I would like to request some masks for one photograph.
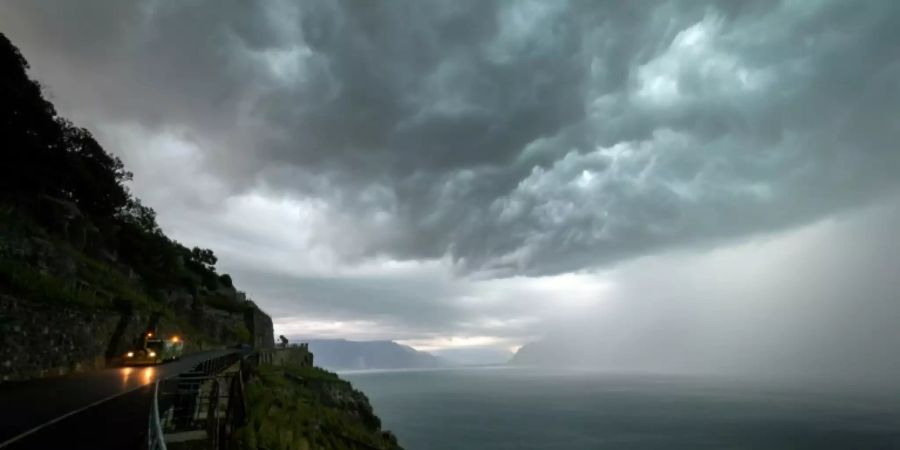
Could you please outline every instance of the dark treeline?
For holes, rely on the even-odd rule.
[[[98,231],[102,247],[115,253],[117,258],[138,274],[149,296],[158,298],[161,289],[184,288],[195,295],[202,286],[211,291],[223,286],[233,288],[229,275],[217,275],[215,266],[217,259],[211,250],[196,248],[190,249],[166,237],[157,224],[155,211],[141,204],[125,184],[133,178],[120,159],[107,152],[88,130],[77,126],[57,113],[53,105],[44,98],[40,84],[28,77],[28,62],[6,36],[0,33],[0,203],[16,215],[25,216],[44,228],[55,219],[46,217],[46,208],[40,207],[45,198],[72,203]]]

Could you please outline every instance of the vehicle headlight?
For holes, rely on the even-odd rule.
[[[156,355],[156,353],[151,351],[149,354],[150,357],[155,357]]]
[[[130,351],[128,352],[127,352],[126,356],[130,358],[134,356],[134,352]]]

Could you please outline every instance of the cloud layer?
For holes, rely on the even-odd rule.
[[[900,70],[896,41],[900,15],[894,2],[879,2],[860,7],[841,2],[670,3],[665,5],[568,2],[466,2],[450,4],[413,1],[364,4],[357,2],[277,2],[258,9],[241,2],[55,4],[30,2],[7,2],[3,14],[26,48],[36,47],[39,72],[52,89],[67,93],[64,101],[95,122],[123,122],[150,132],[173,132],[196,149],[200,170],[222,181],[222,196],[258,189],[328,205],[320,213],[332,229],[311,231],[346,261],[382,256],[405,260],[450,257],[461,271],[498,275],[559,273],[612,262],[674,246],[705,242],[802,223],[865,200],[896,184],[898,164],[896,114]],[[144,184],[157,184],[156,174],[144,172]]]
[[[135,171],[134,191],[159,212],[162,226],[179,239],[216,249],[225,268],[281,320],[282,329],[319,330],[319,334],[358,332],[357,337],[397,337],[429,345],[451,336],[511,345],[535,336],[553,314],[555,299],[602,298],[611,278],[598,272],[639,257],[687,249],[706,249],[809,224],[893,194],[898,189],[900,77],[900,2],[791,1],[627,2],[464,1],[436,2],[276,1],[256,4],[240,1],[144,2],[39,2],[15,0],[0,3],[0,26],[23,51],[61,111],[92,130]]]

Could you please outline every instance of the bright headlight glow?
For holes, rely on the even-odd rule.
[[[155,357],[156,355],[156,353],[151,351],[149,354],[150,357]]]
[[[134,356],[134,352],[130,351],[128,352],[127,352],[126,356],[129,357],[129,358]]]

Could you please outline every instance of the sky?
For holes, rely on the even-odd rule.
[[[0,3],[0,28],[22,51],[59,112],[88,129],[135,174],[131,189],[157,212],[162,229],[181,242],[214,249],[225,272],[275,319],[276,332],[291,336],[397,340],[423,350],[513,350],[528,342],[577,330],[577,340],[606,339],[611,332],[633,358],[654,359],[664,340],[684,355],[709,342],[725,342],[720,349],[785,347],[766,356],[821,349],[823,362],[848,361],[832,356],[900,340],[882,320],[900,318],[893,267],[899,262],[894,225],[900,225],[900,151],[900,1],[682,1],[660,2],[568,1],[217,1],[161,2],[11,0]],[[751,336],[758,329],[774,330],[761,341]]]

